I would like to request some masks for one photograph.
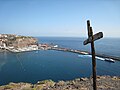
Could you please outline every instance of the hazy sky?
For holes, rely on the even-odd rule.
[[[120,0],[0,0],[0,33],[9,33],[22,35],[39,36],[57,36],[76,37],[87,37],[86,21],[89,19],[91,22],[92,28],[93,26],[94,33],[101,31],[104,33],[104,37],[120,37]]]

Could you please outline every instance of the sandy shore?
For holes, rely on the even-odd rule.
[[[67,81],[63,81],[55,82],[51,80],[39,81],[35,84],[27,83],[9,83],[8,85],[0,86],[0,90],[93,90],[92,87],[92,78],[76,78],[78,79]],[[116,76],[110,77],[112,76],[97,76],[97,90],[120,90],[120,77]]]

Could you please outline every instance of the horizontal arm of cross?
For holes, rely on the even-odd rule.
[[[93,41],[97,40],[103,37],[103,33],[102,32],[98,32],[100,33],[95,33],[97,34],[93,35]],[[85,45],[92,42],[92,36],[90,37],[82,43]]]

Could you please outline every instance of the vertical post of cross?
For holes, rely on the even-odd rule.
[[[96,63],[95,54],[94,41],[96,40],[100,40],[98,39],[103,38],[103,33],[101,32],[97,33],[93,35],[92,27],[90,26],[90,22],[88,19],[87,23],[88,35],[88,39],[87,39],[82,43],[85,45],[89,44],[90,42],[91,44],[91,48],[92,60],[92,64],[93,78],[93,90],[97,90],[96,81]]]
[[[92,27],[90,27],[90,21],[88,19],[87,24],[88,34],[88,38],[92,37],[91,46],[92,60],[92,64],[93,78],[93,90],[97,90],[96,81],[96,65],[95,52],[94,43],[94,39],[93,34]]]

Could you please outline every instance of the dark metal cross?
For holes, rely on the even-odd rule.
[[[92,64],[93,78],[93,90],[97,90],[96,81],[96,63],[95,54],[94,41],[99,39],[103,37],[103,33],[102,32],[96,33],[98,34],[93,35],[92,27],[90,26],[90,22],[88,19],[87,23],[88,35],[88,39],[84,41],[84,43],[82,44],[87,45],[89,43],[91,43],[91,47],[92,59]]]

